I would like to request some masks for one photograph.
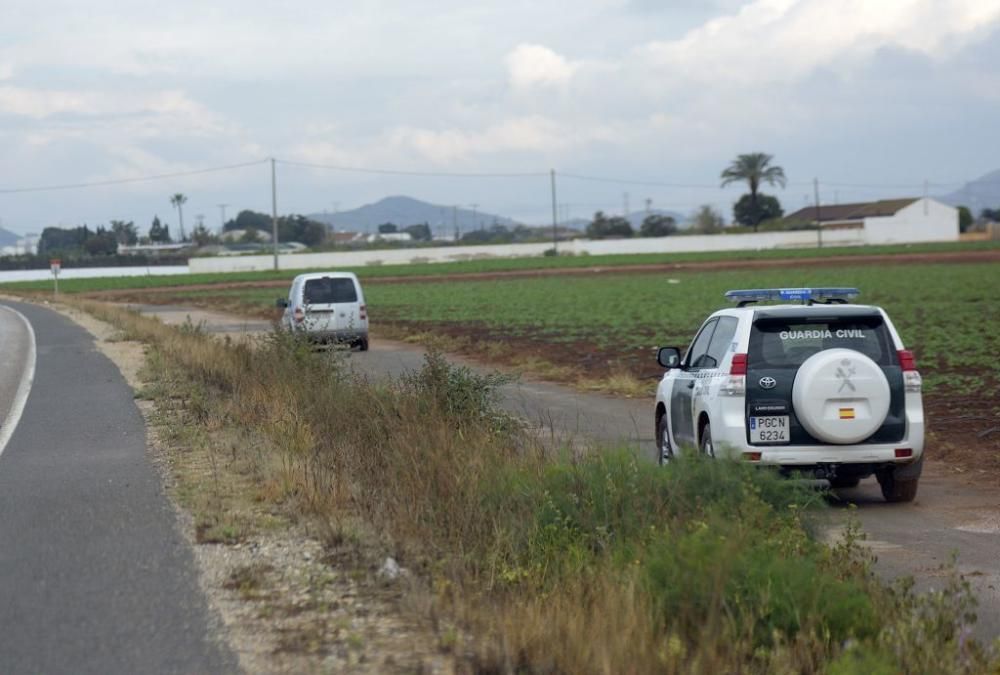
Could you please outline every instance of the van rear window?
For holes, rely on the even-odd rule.
[[[749,366],[778,368],[785,367],[797,367],[815,353],[832,348],[846,348],[861,352],[880,365],[887,366],[896,363],[894,350],[887,330],[881,317],[846,317],[842,319],[807,320],[792,317],[787,319],[766,318],[756,321],[752,327],[748,351]]]
[[[347,303],[357,302],[358,298],[354,281],[350,278],[327,278],[310,279],[305,282],[303,294],[303,302],[307,305]]]

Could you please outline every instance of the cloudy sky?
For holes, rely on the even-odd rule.
[[[27,188],[123,180],[277,159],[279,212],[343,211],[387,195],[404,194],[444,204],[470,205],[534,222],[551,220],[547,170],[634,183],[557,178],[561,216],[622,210],[625,192],[634,211],[645,205],[688,212],[705,202],[727,211],[738,191],[717,189],[719,173],[738,152],[768,151],[786,171],[790,185],[777,193],[787,211],[802,207],[819,176],[825,202],[920,194],[924,180],[941,193],[1000,166],[1000,0],[577,0],[573,3],[520,0],[222,1],[4,0],[0,13],[0,225],[15,232],[40,231],[44,226],[134,220],[144,232],[154,213],[174,224],[169,194],[187,194],[186,222],[203,213],[207,225],[218,227],[220,208],[270,210],[270,167],[266,162],[215,173],[58,191],[19,191]],[[310,168],[302,164],[437,173],[528,173],[523,177],[412,176]]]

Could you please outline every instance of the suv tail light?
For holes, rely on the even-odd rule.
[[[922,388],[922,379],[916,368],[915,359],[912,351],[903,349],[897,352],[899,363],[903,372],[904,388],[904,392],[919,393]]]
[[[296,323],[300,323],[304,321],[305,317],[305,310],[301,307],[296,307],[293,312],[293,317]]]
[[[359,318],[362,320],[367,320],[367,308],[365,304],[361,304],[359,308]]]
[[[729,376],[720,389],[720,394],[727,396],[744,396],[746,391],[747,353],[736,353],[732,358]]]
[[[731,364],[730,375],[733,376],[745,376],[747,372],[747,360],[748,358],[746,353],[738,353],[733,355]]]

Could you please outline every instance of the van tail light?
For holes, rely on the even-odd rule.
[[[736,353],[732,358],[729,376],[720,389],[720,394],[726,396],[744,396],[746,391],[747,353]]]
[[[897,352],[899,363],[903,372],[904,392],[919,393],[922,388],[922,379],[916,368],[915,359],[912,351],[903,349]]]
[[[367,308],[365,304],[361,304],[359,308],[359,318],[362,320],[367,320]]]
[[[305,310],[301,307],[296,307],[293,312],[293,317],[296,323],[302,323],[305,318]]]

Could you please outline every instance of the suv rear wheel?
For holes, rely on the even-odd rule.
[[[895,503],[904,502],[911,502],[915,498],[917,491],[919,482],[918,478],[903,480],[897,478],[894,470],[889,470],[878,473],[877,477],[883,496],[887,502]]]

